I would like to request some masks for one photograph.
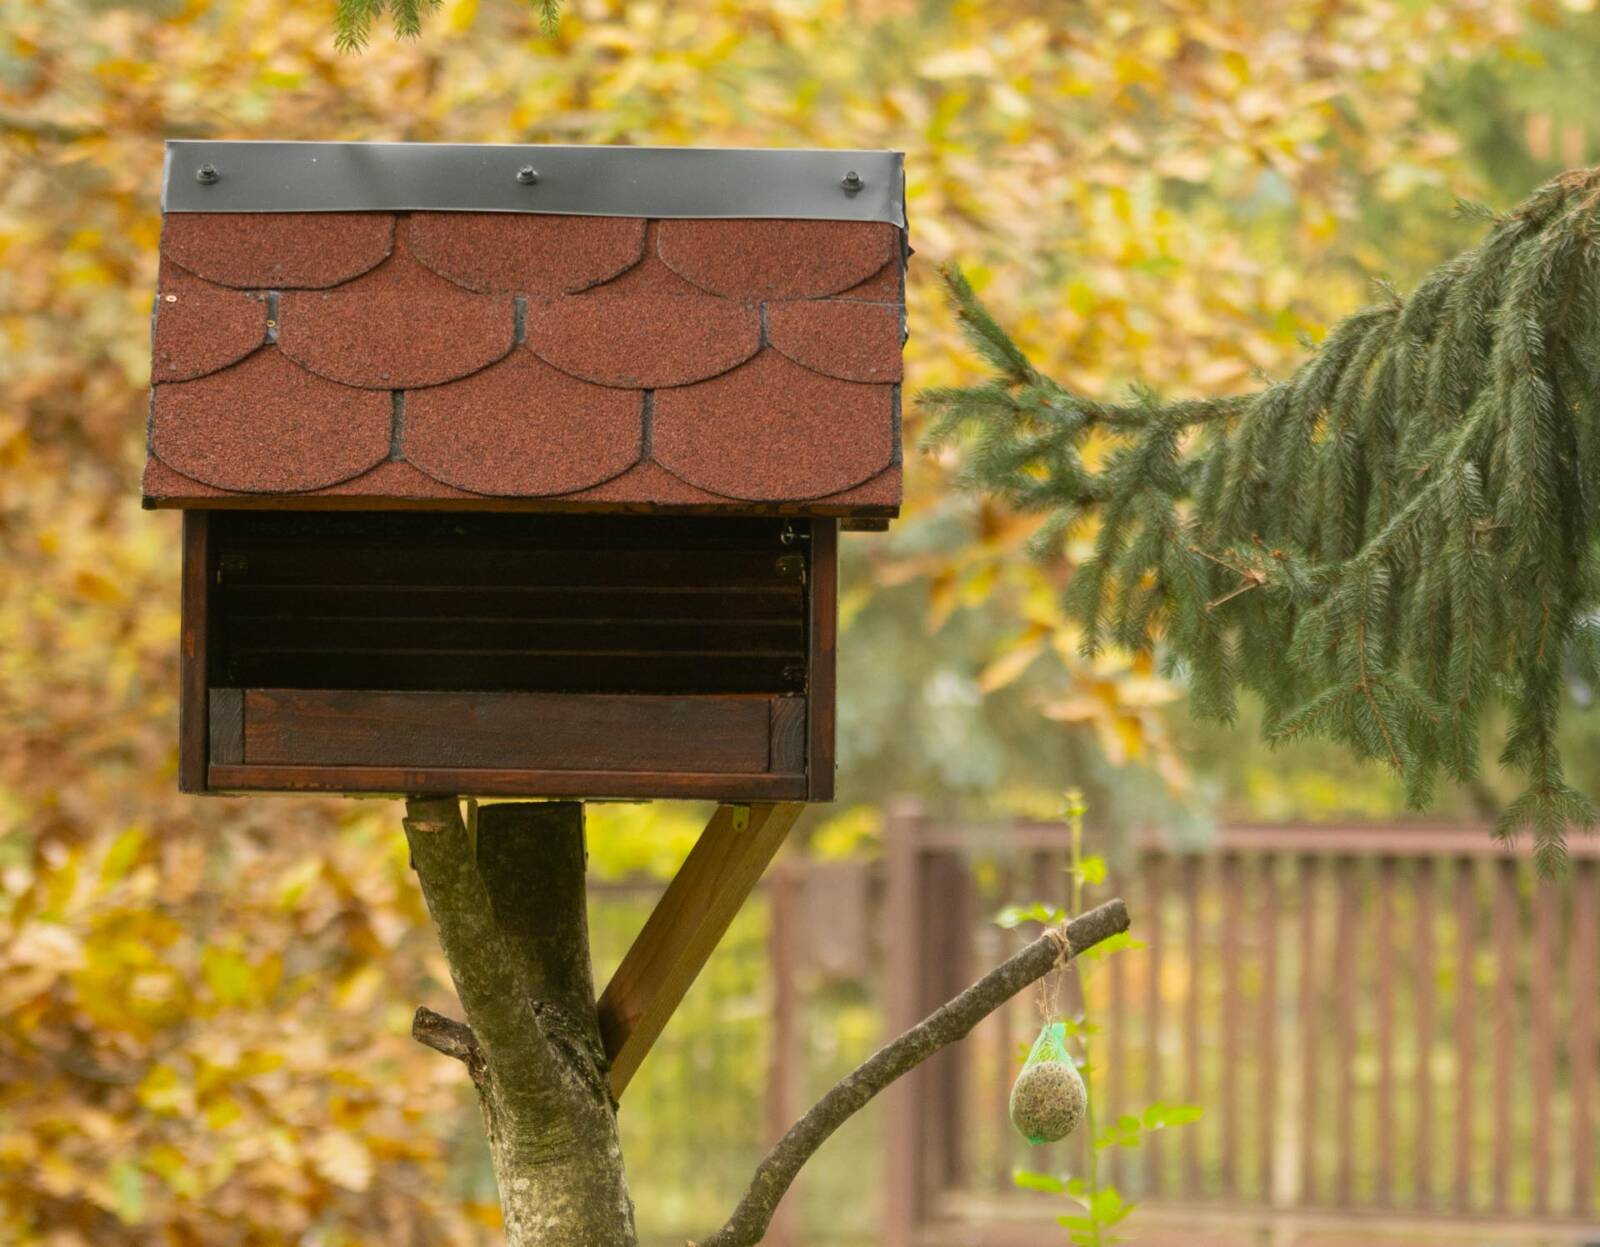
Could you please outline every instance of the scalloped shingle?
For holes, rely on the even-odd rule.
[[[154,330],[151,454],[144,494],[157,505],[211,504],[233,495],[241,506],[280,494],[307,506],[326,496],[345,506],[491,505],[889,515],[900,504],[899,389],[903,307],[903,234],[883,223],[747,220],[670,220],[463,213],[207,214],[168,217]]]

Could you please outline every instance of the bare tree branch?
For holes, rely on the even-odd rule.
[[[702,1242],[699,1247],[754,1247],[762,1240],[780,1200],[802,1168],[833,1132],[881,1091],[941,1049],[965,1037],[982,1020],[1057,965],[1062,953],[1061,936],[1075,955],[1130,927],[1130,919],[1124,901],[1115,898],[1044,934],[917,1025],[890,1042],[834,1086],[785,1134],[761,1162],[744,1196],[724,1226]]]

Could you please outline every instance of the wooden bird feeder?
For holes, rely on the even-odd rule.
[[[725,803],[827,801],[833,792],[837,544],[840,527],[883,528],[901,501],[900,393],[905,247],[902,161],[897,153],[363,144],[175,142],[168,146],[145,504],[184,510],[180,786],[192,792],[278,791],[714,799]]]

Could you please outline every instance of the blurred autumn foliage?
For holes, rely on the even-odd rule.
[[[958,258],[1042,367],[1094,394],[1143,375],[1174,389],[1219,392],[1281,369],[1383,269],[1420,270],[1459,241],[1445,216],[1453,194],[1486,190],[1470,133],[1428,102],[1444,88],[1495,91],[1500,65],[1529,66],[1587,14],[1490,0],[1412,3],[976,0],[576,0],[553,39],[518,0],[448,0],[413,44],[380,35],[359,59],[334,52],[330,0],[0,0],[0,1199],[0,1240],[18,1245],[468,1243],[498,1215],[470,1183],[448,1182],[463,1076],[406,1037],[412,1007],[450,1001],[389,804],[180,798],[174,785],[177,521],[138,508],[163,137],[889,146],[907,151],[913,245],[908,367],[913,386],[961,381],[972,369],[939,302],[933,266]],[[893,536],[854,545],[846,596],[845,798],[868,802],[894,784],[1026,797],[1064,759],[1155,763],[1174,784],[1185,779],[1164,718],[1174,691],[1126,658],[1082,665],[1054,600],[1062,571],[1020,558],[1028,524],[949,493],[940,462],[912,462],[908,518]],[[594,851],[602,869],[669,868],[694,830],[691,815],[597,814]],[[642,1226],[652,1225],[648,1175],[638,1174]]]

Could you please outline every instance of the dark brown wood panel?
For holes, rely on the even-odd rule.
[[[245,692],[244,759],[245,764],[447,768],[462,767],[589,771],[680,771],[700,773],[754,773],[768,768],[771,707],[768,697],[669,697],[501,693],[381,692],[343,690],[251,690]]]
[[[180,791],[195,793],[204,792],[207,786],[208,713],[207,682],[210,631],[208,590],[211,568],[210,517],[204,513],[186,512],[183,517],[183,538],[180,641],[179,760],[178,775]]]
[[[804,775],[748,774],[701,774],[678,772],[574,771],[471,768],[337,767],[330,766],[214,765],[209,768],[209,790],[223,792],[269,791],[315,793],[553,797],[583,799],[624,798],[668,798],[736,802],[805,800]]]
[[[807,762],[810,801],[832,801],[834,794],[835,774],[838,542],[838,525],[836,520],[816,520],[811,524],[812,546],[808,644],[809,742]]]
[[[798,659],[782,656],[709,656],[696,654],[562,653],[534,652],[365,651],[354,650],[313,653],[242,653],[231,656],[225,677],[231,686],[316,689],[345,688],[357,691],[466,691],[569,695],[614,694],[702,695],[800,693],[804,686],[804,670]]]
[[[234,764],[244,762],[244,691],[236,688],[212,688],[209,697],[209,730],[210,760],[215,763]]]
[[[805,768],[806,730],[806,699],[801,697],[773,697],[771,701],[771,738],[770,769],[779,772],[803,772]]]

